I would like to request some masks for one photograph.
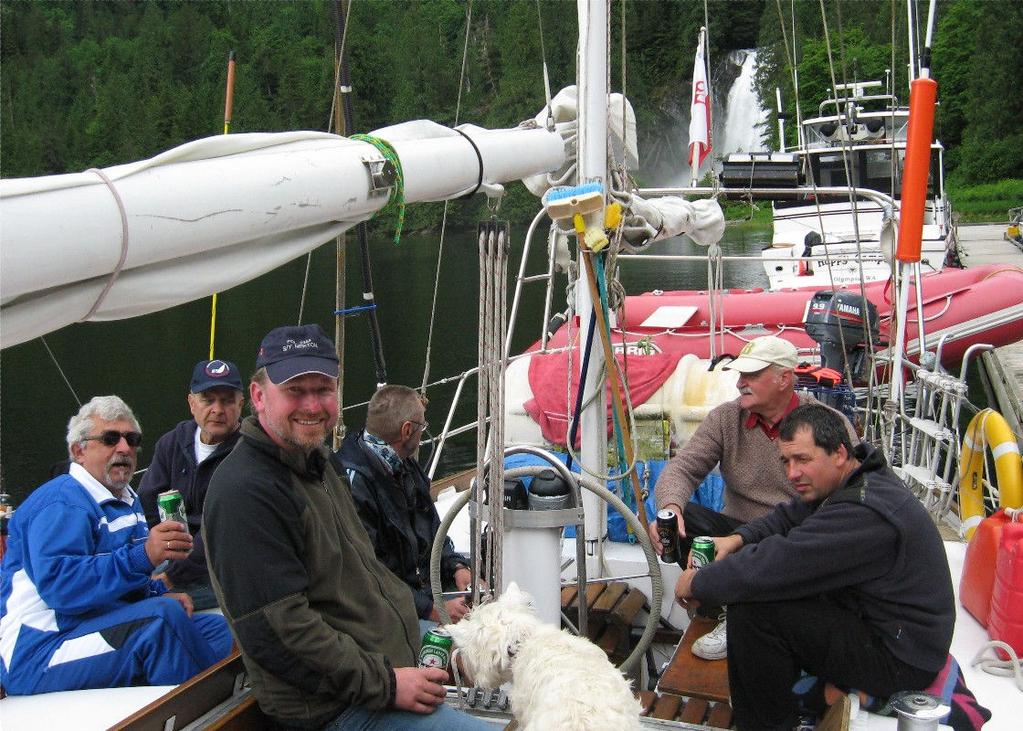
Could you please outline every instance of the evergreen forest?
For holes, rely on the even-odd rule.
[[[512,126],[543,108],[543,69],[546,62],[552,91],[575,82],[576,8],[569,0],[351,0],[247,0],[4,0],[0,6],[0,175],[12,177],[60,173],[142,159],[187,141],[222,132],[227,58],[233,50],[237,63],[231,131],[334,130],[335,50],[343,46],[352,83],[353,133],[419,117],[449,124],[466,121],[490,127]],[[776,86],[793,112],[792,63],[798,67],[802,112],[811,113],[833,83],[890,77],[899,98],[907,97],[908,26],[905,0],[708,0],[711,68],[732,49],[760,48],[758,84],[763,99],[773,100]],[[1023,95],[1018,91],[1023,68],[1017,37],[1023,25],[1023,4],[1015,0],[941,0],[931,69],[940,86],[936,134],[946,146],[949,177],[965,186],[1023,177]],[[625,91],[636,109],[642,166],[646,169],[683,160],[687,152],[676,131],[687,121],[694,48],[706,5],[692,0],[611,0],[611,86]],[[916,2],[915,32],[922,36],[927,3]],[[762,129],[766,138],[778,134],[773,120]]]

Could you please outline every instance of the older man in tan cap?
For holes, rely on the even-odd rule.
[[[657,509],[671,509],[677,514],[682,555],[686,557],[694,536],[726,536],[742,525],[771,511],[777,504],[788,501],[796,494],[781,465],[777,443],[779,424],[785,416],[801,404],[816,401],[810,394],[794,392],[797,351],[790,342],[776,336],[763,336],[747,343],[737,358],[722,367],[738,372],[739,398],[720,405],[710,412],[690,440],[665,467],[655,486]],[[718,463],[725,483],[723,511],[719,513],[689,501],[692,495]],[[697,640],[693,647],[693,653],[706,659],[718,659],[726,657],[725,621]],[[659,547],[655,520],[650,527],[655,547]],[[850,424],[849,433],[856,439]]]

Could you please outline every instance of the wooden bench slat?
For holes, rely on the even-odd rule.
[[[578,587],[574,585],[562,587],[561,594],[561,603],[562,611],[567,611],[574,602],[578,591]]]
[[[640,691],[635,694],[642,706],[642,715],[649,715],[658,697],[653,691]]]
[[[705,699],[699,698],[692,698],[687,701],[679,719],[684,722],[694,724],[701,724],[708,710],[708,703]]]
[[[611,612],[624,595],[630,592],[630,588],[625,582],[614,582],[609,584],[592,605],[591,612],[594,614],[605,614]]]
[[[716,627],[716,620],[694,617],[674,653],[659,681],[658,688],[660,692],[717,701],[728,701],[729,693],[727,663],[726,659],[709,661],[694,656],[691,651],[692,646],[696,639]]]
[[[663,720],[674,720],[675,717],[682,703],[682,697],[666,694],[660,696],[657,700],[651,713],[650,717]]]
[[[606,582],[596,583],[586,585],[586,599],[587,607],[591,609],[598,598],[606,589],[608,585]]]
[[[851,702],[848,695],[844,694],[833,704],[832,704],[817,726],[818,731],[849,731],[849,717],[851,709]]]
[[[720,702],[713,705],[706,721],[706,725],[715,728],[729,729],[732,724],[732,719],[733,713],[730,705],[724,702]]]
[[[624,637],[621,629],[612,625],[607,625],[604,631],[600,636],[597,645],[610,657],[617,654],[617,651],[621,648]]]
[[[624,599],[616,605],[610,615],[610,620],[621,627],[632,627],[636,617],[643,609],[647,604],[646,598],[641,591],[630,591]]]

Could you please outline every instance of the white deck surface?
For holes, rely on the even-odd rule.
[[[8,697],[0,701],[0,728],[4,731],[56,731],[60,729],[79,729],[83,731],[106,729],[135,712],[174,688],[176,686],[153,686],[115,689],[100,689],[52,693],[33,696]]]

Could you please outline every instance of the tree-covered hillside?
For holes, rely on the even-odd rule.
[[[9,177],[72,171],[144,158],[183,142],[221,131],[227,56],[233,49],[238,59],[233,131],[328,129],[334,82],[335,1],[327,0],[109,0],[104,2],[52,0],[5,0],[0,7],[0,174]],[[574,4],[561,0],[353,0],[344,42],[351,60],[356,132],[412,118],[428,118],[449,124],[455,121],[467,12],[471,15],[459,120],[504,127],[532,115],[543,106],[542,61],[546,60],[554,90],[574,81],[576,36]],[[803,109],[813,108],[831,83],[831,68],[837,81],[884,77],[885,69],[894,69],[896,89],[906,89],[907,30],[902,0],[835,0],[825,3],[826,19],[817,0],[798,0],[791,20],[788,2],[716,0],[709,3],[712,61],[737,48],[761,47],[760,87],[771,96],[779,84],[792,104],[789,56],[798,61]],[[946,0],[940,3],[933,64],[942,100],[936,130],[948,148],[952,173],[969,183],[1014,176],[1023,166],[1023,97],[1015,87],[1023,72],[1016,36],[1023,25],[1023,4],[1009,0]],[[691,0],[626,2],[625,8],[612,1],[611,87],[624,87],[637,112],[643,161],[669,153],[681,160],[686,151],[665,133],[676,129],[687,112],[693,48],[703,17],[703,3]]]
[[[931,74],[938,82],[939,104],[934,131],[949,152],[946,157],[947,171],[961,183],[970,184],[992,182],[1021,175],[1023,164],[1023,99],[1018,83],[1023,76],[1023,56],[1019,52],[1019,32],[1023,25],[1023,4],[1015,0],[942,0],[938,5]],[[826,1],[823,16],[820,2],[794,2],[795,18],[788,13],[789,3],[780,3],[784,18],[779,18],[778,3],[767,3],[758,38],[763,62],[758,74],[761,93],[773,97],[774,87],[781,86],[785,99],[793,99],[790,59],[794,56],[798,71],[802,113],[817,113],[816,102],[825,98],[834,78],[837,83],[868,79],[885,80],[888,69],[894,77],[893,88],[901,100],[908,100],[908,28],[905,2],[892,0]],[[922,45],[927,2],[916,2],[918,43]]]

